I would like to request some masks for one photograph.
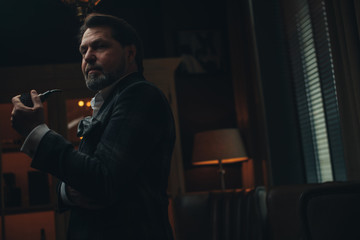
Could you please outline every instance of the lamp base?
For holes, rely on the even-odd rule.
[[[220,182],[221,184],[221,190],[225,190],[225,171],[222,164],[222,160],[220,159],[218,159],[219,165]]]

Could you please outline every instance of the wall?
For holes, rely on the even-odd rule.
[[[180,47],[182,42],[181,33],[197,35],[195,34],[206,32],[208,41],[201,42],[199,48],[210,53],[212,48],[215,56],[221,62],[220,67],[216,69],[202,65],[204,71],[185,73],[179,70],[175,79],[179,110],[179,117],[183,154],[185,185],[187,191],[200,191],[211,190],[220,188],[220,183],[217,166],[208,166],[196,167],[191,165],[194,134],[198,132],[223,128],[233,128],[237,126],[232,74],[231,74],[229,54],[227,18],[227,12],[226,3],[217,0],[203,1],[205,0],[193,1],[186,0],[184,1],[163,1],[163,20],[163,27],[164,31],[166,52],[172,55],[180,56],[182,52]],[[242,165],[237,165],[225,166],[226,170],[226,184],[228,188],[242,188]],[[191,52],[191,55],[201,62],[194,47]],[[193,41],[199,40],[195,38]]]
[[[253,1],[257,46],[258,46],[262,85],[266,112],[266,121],[268,132],[268,138],[270,153],[270,168],[271,180],[273,185],[304,183],[305,182],[300,148],[299,135],[295,112],[291,82],[292,80],[288,70],[288,65],[285,47],[286,43],[283,35],[281,10],[277,0],[255,0]]]

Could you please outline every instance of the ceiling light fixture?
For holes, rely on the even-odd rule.
[[[77,12],[77,16],[81,22],[84,20],[89,13],[93,12],[94,8],[101,0],[60,0],[64,3],[74,7],[75,8]]]

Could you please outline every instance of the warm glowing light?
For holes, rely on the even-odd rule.
[[[83,138],[82,136],[78,138],[80,138],[81,141]]]
[[[90,3],[89,2],[93,4],[95,6],[102,0],[95,0],[97,1],[91,0],[78,0],[78,2],[86,3]],[[73,4],[77,2],[76,0],[62,0],[62,2],[69,4]]]
[[[234,163],[248,160],[248,157],[243,157],[241,158],[236,158],[224,159],[220,162],[222,162],[222,164]],[[219,164],[219,160],[209,160],[205,161],[193,162],[193,165],[215,165]]]
[[[87,3],[92,2],[94,5],[95,6],[102,0],[93,1],[95,0],[89,1],[91,0],[79,0],[80,2]]]
[[[87,107],[90,107],[91,105],[90,101],[87,101],[86,104]]]
[[[61,0],[62,2],[71,6],[75,9],[76,9],[77,15],[81,23],[82,22],[83,22],[86,17],[89,13],[93,12],[95,7],[96,7],[101,0]]]
[[[79,102],[78,100],[78,105],[79,107],[83,107],[85,103],[83,102],[85,101],[80,100]]]

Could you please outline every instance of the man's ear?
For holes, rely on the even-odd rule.
[[[135,61],[135,59],[137,51],[136,46],[133,44],[126,46],[127,52],[127,58],[129,63],[131,63]]]

